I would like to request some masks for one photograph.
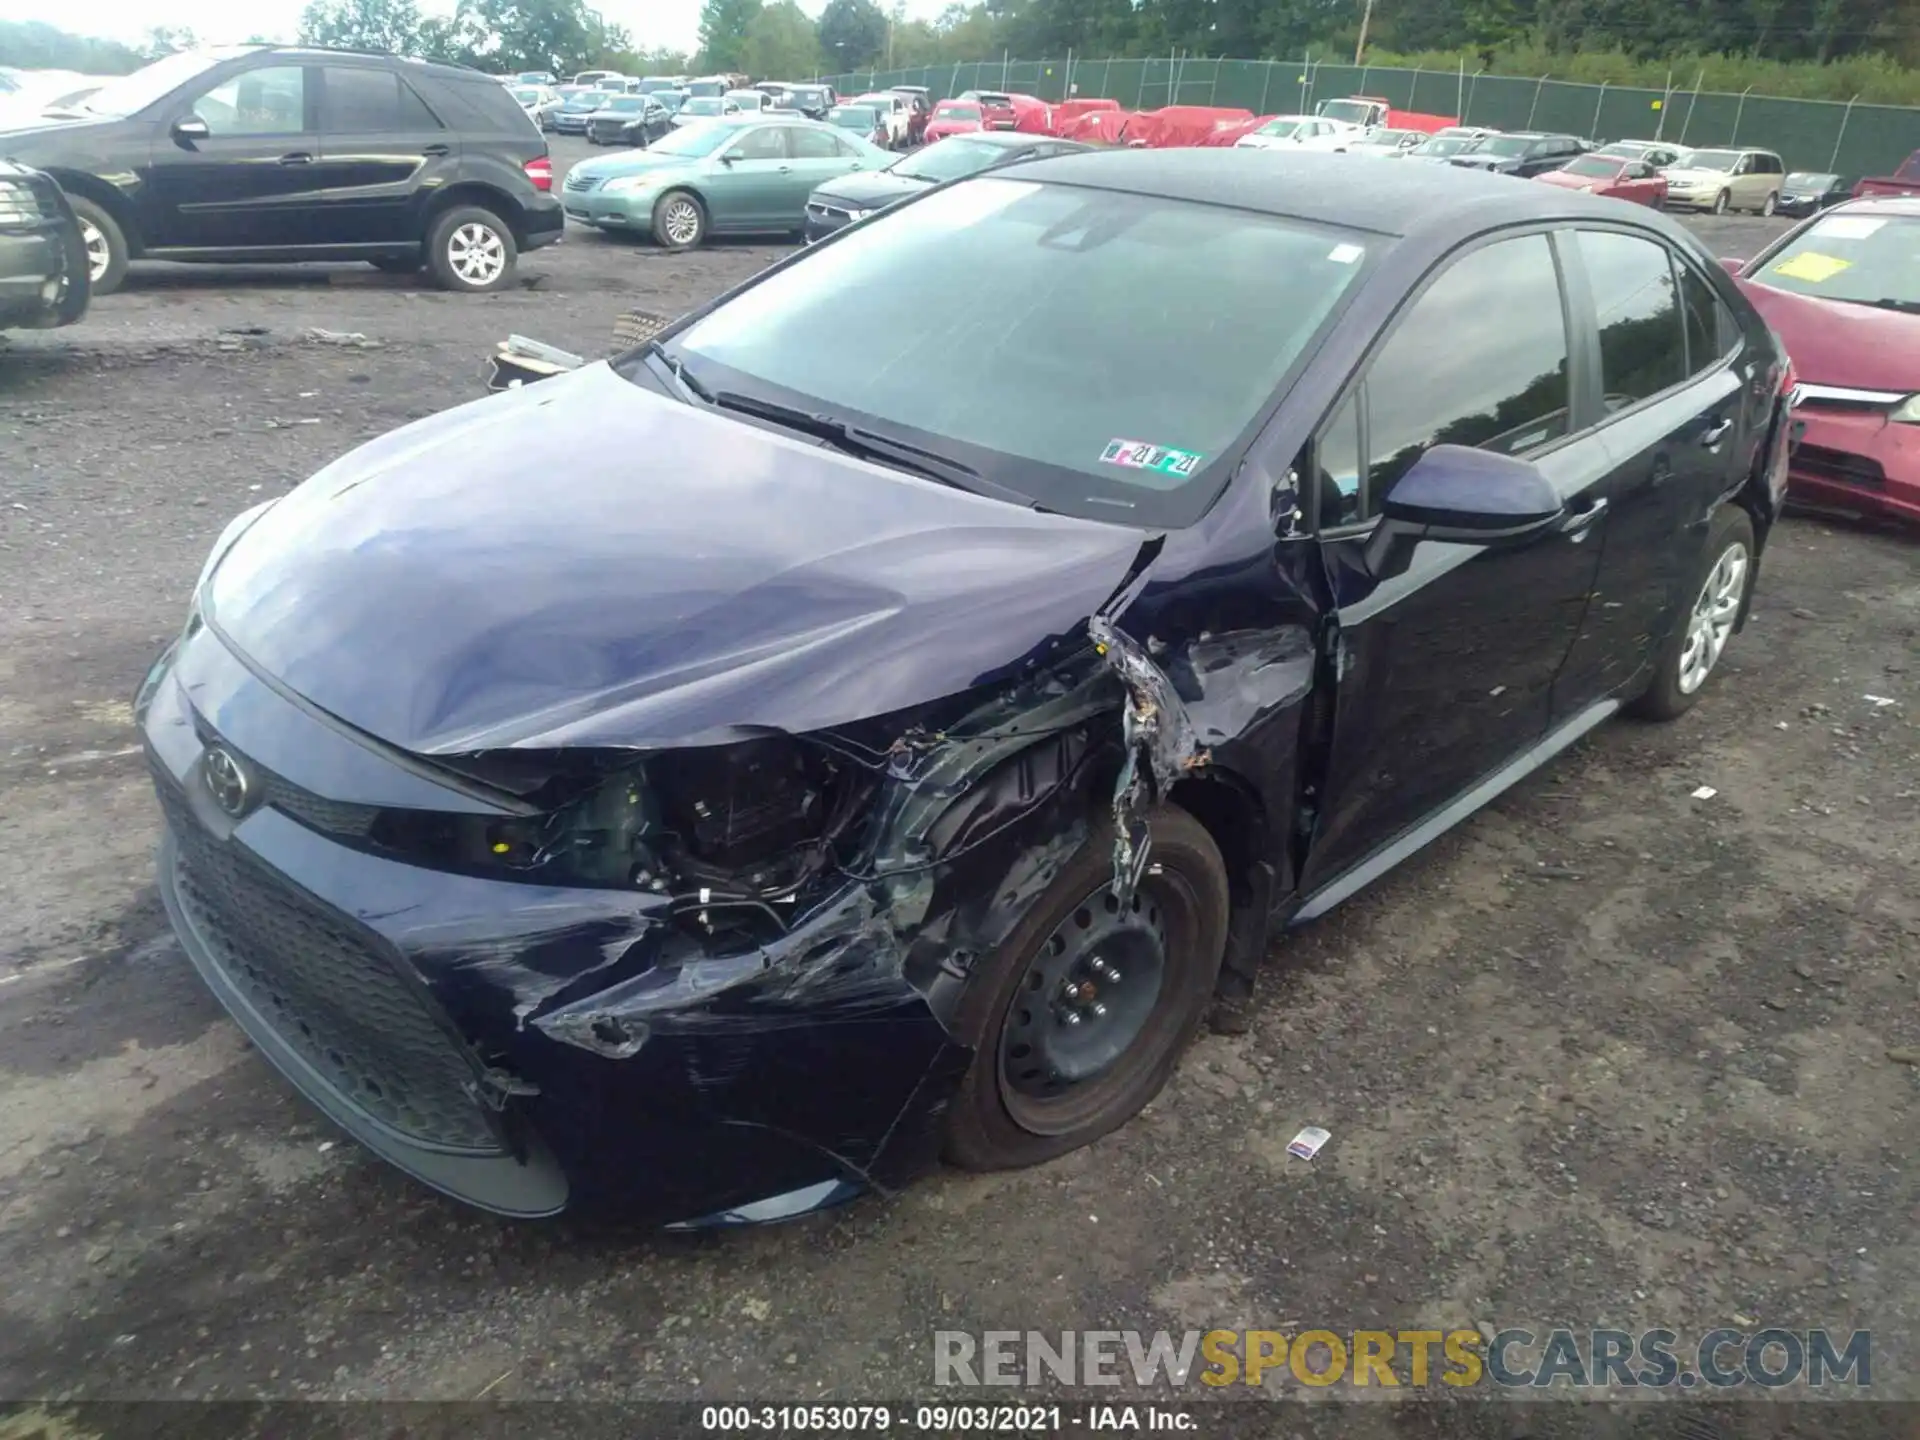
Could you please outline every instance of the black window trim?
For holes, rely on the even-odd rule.
[[[1368,371],[1424,295],[1458,260],[1494,244],[1536,235],[1547,239],[1559,284],[1563,327],[1567,342],[1570,420],[1568,433],[1527,453],[1526,459],[1547,455],[1586,434],[1588,427],[1575,423],[1583,418],[1581,396],[1588,381],[1597,386],[1597,332],[1590,355],[1582,337],[1593,331],[1590,301],[1581,313],[1574,306],[1566,254],[1571,221],[1527,222],[1477,234],[1437,259],[1403,296],[1311,430],[1307,447],[1316,465],[1321,433],[1337,414],[1349,396],[1358,392],[1360,495],[1363,507],[1370,503],[1370,399],[1365,392]],[[1319,487],[1298,476],[1304,533],[1326,541],[1363,538],[1378,525],[1377,511],[1356,521],[1322,530],[1319,524]]]
[[[1637,415],[1674,397],[1733,363],[1744,347],[1744,327],[1734,326],[1742,342],[1721,354],[1714,364],[1698,371],[1692,370],[1691,343],[1686,327],[1684,294],[1680,282],[1680,267],[1688,263],[1669,239],[1637,226],[1614,222],[1582,221],[1565,229],[1564,240],[1569,270],[1577,272],[1587,342],[1590,346],[1588,366],[1592,388],[1590,394],[1576,398],[1576,413],[1593,418],[1578,433],[1599,433],[1620,420]],[[1583,230],[1622,234],[1653,244],[1666,252],[1681,329],[1683,354],[1689,371],[1681,380],[1610,413],[1605,407],[1598,318],[1589,280],[1578,246],[1578,236]],[[1705,282],[1716,303],[1715,333],[1721,332],[1720,310],[1730,308],[1699,266],[1692,267]]]

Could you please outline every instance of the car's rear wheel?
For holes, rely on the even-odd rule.
[[[1755,566],[1755,538],[1751,518],[1736,505],[1722,505],[1712,523],[1701,567],[1686,600],[1687,609],[1676,617],[1672,632],[1657,659],[1652,684],[1632,705],[1633,712],[1647,719],[1670,720],[1691,709],[1718,664],[1744,609]]]
[[[1760,212],[1762,217],[1772,217],[1776,212],[1778,205],[1778,195],[1770,192],[1766,197]]]
[[[1713,214],[1722,215],[1726,213],[1730,207],[1730,195],[1728,191],[1722,190],[1715,197],[1712,207]]]
[[[705,238],[708,224],[707,214],[698,197],[684,190],[668,191],[656,201],[650,226],[657,243],[667,250],[688,250],[698,247]]]
[[[478,206],[457,206],[436,219],[427,239],[427,264],[438,283],[446,289],[469,292],[486,292],[501,289],[510,281],[517,259],[517,248],[511,230],[496,213]]]
[[[1113,889],[1113,823],[1103,815],[1085,843],[996,951],[980,963],[954,1017],[955,1031],[977,1052],[950,1109],[946,1151],[949,1160],[971,1169],[1001,1169],[1038,1163],[1079,1148],[1126,1123],[1160,1091],[1210,1006],[1228,933],[1228,882],[1218,849],[1204,828],[1185,811],[1165,806],[1151,815],[1151,862],[1130,902],[1123,905]]]
[[[121,226],[103,206],[82,196],[68,196],[78,222],[87,259],[92,293],[97,296],[116,292],[124,282],[130,257],[130,247]]]

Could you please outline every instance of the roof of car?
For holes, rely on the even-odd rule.
[[[1383,166],[1377,161],[1336,154],[1202,147],[1089,151],[1022,163],[1021,180],[1087,186],[1235,208],[1401,237],[1426,228],[1443,229],[1469,215],[1491,226],[1566,217],[1601,216],[1619,219],[1619,206],[1552,186],[1516,184],[1511,178],[1448,166]]]

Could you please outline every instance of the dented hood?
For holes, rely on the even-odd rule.
[[[218,562],[201,595],[208,620],[253,666],[318,707],[375,736],[417,753],[577,745],[652,747],[720,740],[754,727],[812,731],[958,692],[1017,663],[1051,638],[1077,629],[1123,579],[1144,538],[1138,530],[1032,511],[952,489],[662,397],[628,383],[603,363],[408,425],[342,457],[264,513]]]

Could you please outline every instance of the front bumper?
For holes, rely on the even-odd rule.
[[[1820,509],[1920,523],[1920,426],[1891,422],[1883,412],[1838,410],[1803,403],[1792,412],[1803,428],[1789,466],[1789,499]]]
[[[561,134],[584,135],[588,125],[584,118],[562,114],[554,117],[552,124],[554,131]]]
[[[657,187],[635,192],[607,192],[601,189],[579,191],[562,188],[560,195],[567,220],[609,230],[615,230],[645,237],[651,236],[652,211],[665,187]]]
[[[866,886],[850,885],[779,942],[741,955],[690,950],[663,897],[623,891],[532,886],[411,865],[367,841],[364,814],[380,803],[473,810],[475,803],[389,762],[261,682],[205,627],[154,670],[136,708],[167,826],[159,857],[161,887],[174,928],[197,971],[265,1056],[325,1114],[374,1152],[438,1191],[499,1214],[528,1217],[583,1207],[659,1223],[774,1219],[904,1181],[936,1158],[944,1105],[971,1057],[936,1017]],[[253,798],[232,815],[217,803],[207,758],[218,747],[240,766]]]
[[[33,225],[0,229],[0,327],[51,328],[73,324],[83,317],[90,301],[90,286],[84,246],[75,223],[62,216]]]
[[[803,226],[803,241],[809,244],[817,242],[853,223],[853,212],[843,206],[810,201],[806,208]]]

